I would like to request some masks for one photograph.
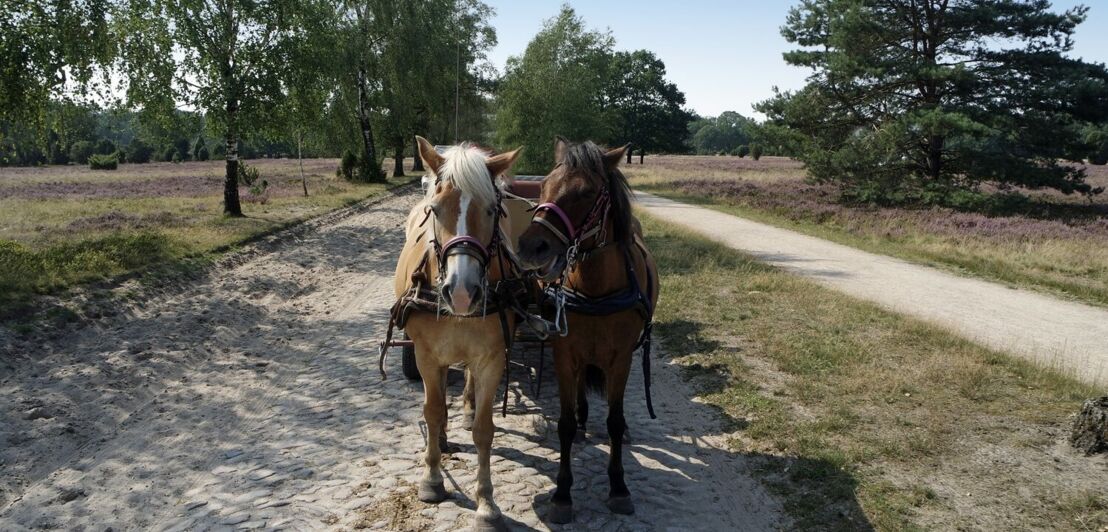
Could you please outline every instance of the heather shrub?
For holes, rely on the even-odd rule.
[[[86,141],[77,141],[71,145],[69,152],[69,159],[76,164],[87,164],[91,155],[95,154],[93,143]]]
[[[95,170],[117,170],[118,160],[115,155],[92,154],[88,160],[90,169]]]

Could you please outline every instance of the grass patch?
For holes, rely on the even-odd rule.
[[[851,207],[838,204],[833,187],[804,184],[804,169],[777,159],[760,165],[751,161],[727,163],[727,157],[660,157],[644,166],[630,165],[625,170],[636,188],[681,201],[689,202],[873,252],[892,256],[1099,305],[1108,305],[1108,224],[1102,216],[1108,209],[1102,197],[1099,204],[1079,204],[1077,199],[1042,195],[1032,206],[1042,207],[1042,212],[993,216],[942,209],[876,208]],[[1089,178],[1094,184],[1108,182],[1108,173]]]
[[[1082,524],[1108,525],[1102,508],[1108,501],[1102,488],[1107,466],[1059,448],[1073,411],[1098,390],[1049,370],[978,346],[929,325],[885,311],[754,261],[751,257],[644,215],[644,228],[662,274],[662,290],[656,325],[668,353],[683,365],[702,398],[721,409],[738,450],[772,457],[762,470],[767,484],[782,495],[799,528],[854,530],[868,526],[883,530],[954,528],[988,529],[1069,528]],[[998,466],[1009,459],[1019,467]]]
[[[408,182],[409,178],[401,178],[390,185],[350,183],[333,177],[336,160],[305,160],[310,196],[303,196],[296,160],[250,161],[271,184],[265,202],[243,203],[244,218],[227,218],[222,213],[222,161],[180,164],[122,165],[117,176],[103,177],[103,173],[72,166],[17,169],[6,176],[0,189],[0,318],[25,316],[36,295],[54,293],[79,284],[155,269],[174,270],[207,263],[213,256],[256,237],[383,193],[390,186]]]

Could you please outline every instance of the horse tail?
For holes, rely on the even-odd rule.
[[[602,369],[589,363],[585,368],[584,381],[585,389],[606,398],[606,378]]]

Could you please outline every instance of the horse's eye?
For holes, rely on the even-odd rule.
[[[487,217],[488,216],[492,217],[494,215],[494,211],[491,207],[486,210]]]

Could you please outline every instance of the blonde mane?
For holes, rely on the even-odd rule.
[[[503,188],[504,184],[499,180],[494,184],[486,165],[486,160],[490,154],[480,148],[468,143],[462,144],[449,147],[443,154],[444,161],[438,173],[439,179],[449,182],[478,202],[483,207],[489,207],[497,202],[497,187]],[[434,193],[434,188],[429,186],[427,194],[429,199]]]

